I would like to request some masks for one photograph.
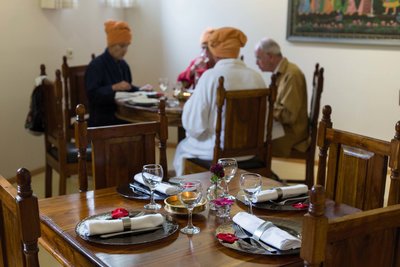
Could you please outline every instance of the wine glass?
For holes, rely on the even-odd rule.
[[[155,203],[154,198],[154,191],[157,185],[161,183],[163,175],[163,169],[161,165],[157,164],[148,164],[143,166],[142,175],[143,180],[145,184],[149,187],[151,192],[150,203],[145,205],[144,208],[150,210],[157,210],[161,208],[160,204]]]
[[[217,163],[218,163],[223,167],[224,171],[225,193],[226,197],[233,199],[234,199],[234,196],[232,196],[229,194],[229,190],[228,185],[229,183],[235,175],[238,167],[237,162],[235,158],[220,158]]]
[[[200,181],[182,181],[179,187],[180,189],[179,198],[182,204],[187,208],[188,212],[188,225],[180,230],[182,233],[191,235],[200,233],[200,229],[192,224],[192,213],[195,206],[199,203],[202,198],[203,193],[202,192],[202,185]]]
[[[252,203],[254,199],[254,195],[255,197],[261,190],[262,181],[261,179],[261,175],[260,175],[256,173],[242,173],[240,179],[240,187],[243,191],[245,194],[246,203],[247,201],[249,204],[249,213],[253,215],[252,207]]]
[[[166,92],[167,91],[169,86],[169,82],[168,78],[164,77],[160,78],[159,79],[159,83],[160,89],[164,92]]]

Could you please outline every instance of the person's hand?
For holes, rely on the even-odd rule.
[[[153,91],[153,86],[151,84],[147,84],[141,87],[140,88],[139,90],[142,91]]]
[[[127,91],[131,89],[132,88],[131,84],[125,81],[122,81],[118,83],[112,85],[112,90],[115,91]]]

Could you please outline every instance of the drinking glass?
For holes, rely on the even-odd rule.
[[[149,187],[151,192],[150,203],[145,205],[144,208],[150,210],[157,210],[161,208],[160,204],[155,203],[154,198],[154,191],[157,185],[161,183],[163,175],[163,169],[161,165],[157,164],[148,164],[143,166],[142,175],[143,180],[145,184]]]
[[[200,181],[182,181],[180,184],[180,189],[179,198],[182,204],[187,208],[188,212],[188,225],[180,230],[182,233],[191,235],[200,233],[200,229],[192,224],[192,213],[195,206],[201,201],[203,193],[202,192],[202,185]]]
[[[237,162],[235,158],[220,158],[217,163],[221,164],[224,170],[224,179],[223,177],[225,184],[225,196],[231,199],[235,199],[233,198],[235,197],[229,194],[229,189],[228,185],[229,183],[235,175],[238,167]]]
[[[243,191],[245,194],[246,203],[247,201],[249,204],[249,213],[253,215],[252,207],[252,203],[254,199],[254,195],[255,197],[261,190],[262,181],[261,179],[261,175],[260,175],[256,173],[242,173],[240,179],[240,187]]]

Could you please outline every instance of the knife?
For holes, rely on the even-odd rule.
[[[122,235],[129,234],[140,234],[150,232],[163,228],[163,225],[161,225],[154,227],[150,228],[134,230],[125,231],[121,232],[106,234],[100,235],[100,238],[108,238]]]

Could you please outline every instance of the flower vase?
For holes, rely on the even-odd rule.
[[[213,202],[213,200],[223,197],[225,192],[224,188],[221,186],[219,182],[215,183],[213,183],[207,190],[207,198],[209,205],[210,210],[218,210]]]

